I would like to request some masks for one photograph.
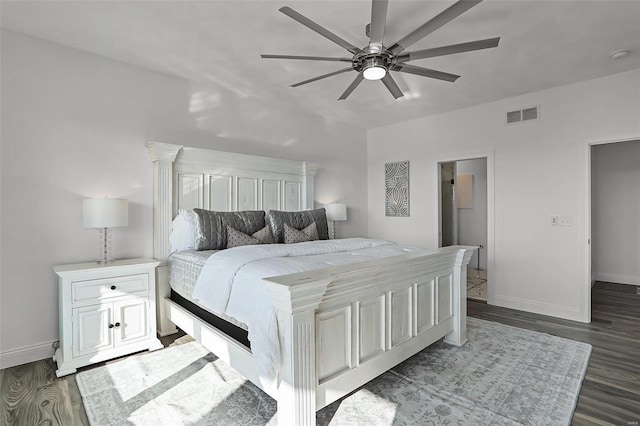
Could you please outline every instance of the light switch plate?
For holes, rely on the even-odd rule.
[[[572,226],[572,217],[570,216],[560,216],[559,219],[559,226]]]

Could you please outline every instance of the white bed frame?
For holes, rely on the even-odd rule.
[[[316,411],[347,394],[443,337],[445,342],[460,346],[466,342],[466,267],[476,247],[455,246],[378,260],[266,279],[277,314],[281,351],[280,383],[275,389],[264,389],[259,380],[256,363],[249,349],[169,299],[170,291],[166,261],[169,254],[169,238],[172,220],[179,208],[203,208],[213,210],[296,210],[313,208],[313,180],[317,168],[315,164],[192,148],[150,141],[147,145],[152,158],[154,170],[154,257],[162,262],[157,271],[158,329],[160,335],[172,334],[179,327],[275,399],[278,404],[278,424],[283,425],[314,425]]]

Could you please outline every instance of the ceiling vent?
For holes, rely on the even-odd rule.
[[[539,106],[527,108],[519,110],[510,111],[506,113],[506,124],[512,124],[525,122],[539,119]]]

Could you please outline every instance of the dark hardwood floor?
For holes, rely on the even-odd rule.
[[[586,324],[487,305],[486,303],[468,300],[468,312],[470,316],[589,343],[593,348],[587,372],[579,397],[572,425],[640,425],[640,287],[599,282],[592,289],[592,324]],[[22,426],[41,425],[88,425],[87,419],[73,375],[59,379],[55,377],[55,364],[48,359],[0,371],[0,426],[18,425]],[[162,339],[166,346],[182,335],[177,335]]]
[[[578,401],[572,424],[577,425],[640,425],[640,300],[639,287],[611,283],[597,282],[592,289],[592,323],[587,324],[488,305],[482,302],[468,301],[468,315],[475,317],[592,344],[593,350]]]

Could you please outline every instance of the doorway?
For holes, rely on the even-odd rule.
[[[439,234],[441,247],[456,245],[478,246],[478,250],[474,254],[467,268],[467,298],[484,302],[488,301],[488,221],[488,200],[487,157],[443,162],[439,162],[440,188],[440,225]]]
[[[640,192],[637,187],[640,180],[640,139],[606,144],[592,145],[590,149],[591,159],[591,280],[593,285],[595,281],[636,286],[640,286],[640,228],[638,220],[640,216]],[[628,288],[630,292],[635,289]]]
[[[582,277],[580,313],[582,322],[591,323],[592,292],[609,282],[623,282],[628,279],[633,279],[628,283],[615,284],[640,295],[640,274],[629,273],[626,267],[618,265],[611,268],[611,258],[608,251],[601,251],[610,235],[602,235],[603,229],[618,225],[621,218],[608,216],[617,211],[624,215],[633,208],[623,208],[622,204],[634,199],[640,204],[638,197],[637,184],[633,186],[633,190],[629,190],[628,180],[636,181],[640,175],[638,168],[640,135],[623,139],[586,142],[583,154],[583,201],[582,216],[583,222],[582,243]],[[618,243],[613,252],[618,254],[616,262],[622,259],[618,249],[633,240],[633,235],[639,235],[635,228],[627,230],[623,237],[617,239]],[[606,158],[619,148],[626,149],[632,147],[634,153],[626,152],[616,159]],[[602,179],[601,173],[606,170],[611,177],[622,172],[624,177],[608,184],[610,177]],[[617,198],[613,203],[601,202],[603,197],[609,197],[615,194]],[[640,249],[640,238],[635,247],[636,259],[632,265],[638,266],[637,260]],[[637,226],[637,214],[632,226]],[[614,274],[610,274],[610,269],[615,269]]]

